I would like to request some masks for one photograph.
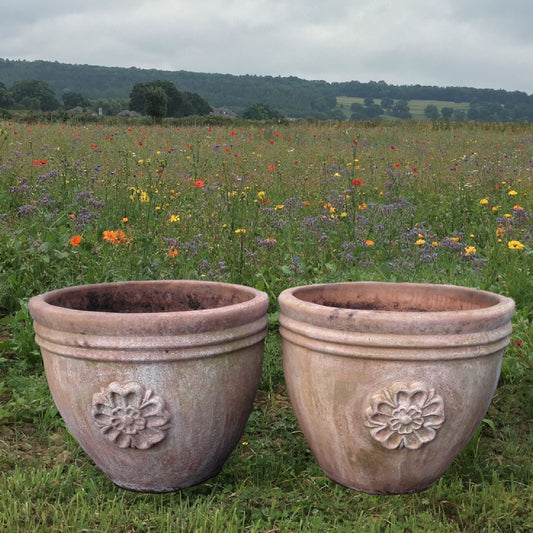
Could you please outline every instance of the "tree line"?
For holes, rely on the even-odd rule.
[[[213,111],[207,102],[196,93],[178,91],[174,85],[167,81],[155,80],[151,82],[135,84],[128,98],[113,100],[118,107],[114,109],[110,108],[110,103],[104,99],[92,101],[81,93],[66,90],[62,95],[62,104],[58,99],[54,91],[46,81],[32,79],[25,79],[15,83],[9,90],[0,80],[0,109],[12,110],[42,111],[46,112],[55,111],[61,108],[78,112],[97,112],[105,114],[113,115],[128,109],[142,116],[147,115],[157,120],[167,117],[179,118],[194,115],[207,115]]]
[[[196,95],[213,108],[226,107],[242,116],[252,106],[264,106],[278,116],[299,118],[336,119],[347,118],[337,105],[337,96],[368,98],[380,101],[381,110],[364,105],[352,111],[352,118],[379,120],[388,115],[398,118],[409,118],[409,100],[432,100],[469,104],[464,120],[508,122],[513,121],[533,121],[533,96],[524,92],[462,87],[442,87],[415,85],[390,85],[383,81],[330,83],[323,81],[310,81],[292,76],[286,77],[197,73],[193,72],[67,64],[56,62],[0,59],[0,108],[9,108],[9,97],[18,98],[15,86],[23,81],[38,80],[48,85],[54,95],[62,95],[64,107],[78,98],[103,108],[105,114],[116,114],[117,109],[137,109],[137,95],[143,86],[151,95],[155,91],[163,99],[162,93],[152,86],[156,80],[167,97],[167,114],[174,108],[183,109],[191,105],[192,95]],[[438,119],[456,120],[463,118],[459,113],[449,115],[449,108],[443,109]],[[171,84],[183,95],[181,103],[172,95],[165,83]],[[37,103],[30,95],[23,104],[36,107]],[[46,97],[40,107],[52,105],[54,99]],[[16,105],[22,105],[19,99]]]

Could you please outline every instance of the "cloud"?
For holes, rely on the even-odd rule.
[[[155,3],[144,0],[99,0],[83,3],[61,0],[52,0],[43,5],[35,0],[18,0],[0,20],[3,58],[42,59],[73,63],[241,74],[294,76],[331,81],[373,80],[396,84],[459,85],[531,91],[533,76],[528,64],[533,52],[533,35],[528,26],[533,17],[533,3],[516,0],[443,0],[431,3],[426,0],[375,1],[261,0],[161,0]]]

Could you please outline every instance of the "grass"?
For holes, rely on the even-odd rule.
[[[531,456],[533,308],[532,244],[533,226],[533,130],[524,125],[454,124],[397,121],[368,127],[352,123],[237,124],[156,126],[140,122],[111,122],[97,125],[0,123],[0,458],[0,531],[259,531],[416,531],[513,532],[533,529],[532,460]],[[134,494],[115,487],[94,465],[66,430],[49,394],[27,310],[27,299],[44,291],[75,284],[130,279],[162,279],[166,278],[209,279],[247,284],[268,292],[270,321],[261,386],[242,441],[218,476],[196,487],[164,495]],[[418,494],[382,497],[358,493],[335,484],[322,473],[304,441],[285,393],[277,318],[277,296],[285,287],[302,284],[358,279],[450,283],[486,289],[513,297],[517,304],[512,338],[504,359],[499,385],[489,411],[473,439],[433,488]]]
[[[427,120],[424,111],[428,105],[435,105],[438,109],[440,113],[443,107],[447,107],[467,112],[470,104],[466,102],[461,103],[433,100],[409,100],[408,103],[413,120]],[[348,119],[351,115],[351,105],[354,103],[358,103],[364,105],[364,98],[356,97],[337,97],[337,107],[343,111]],[[395,118],[390,115],[384,115],[380,118],[388,120],[395,120]],[[380,104],[382,100],[378,99],[374,99],[375,103]]]

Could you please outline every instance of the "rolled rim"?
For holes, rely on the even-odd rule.
[[[266,315],[268,304],[268,294],[251,287],[220,282],[187,280],[155,280],[151,281],[128,281],[82,285],[54,290],[31,298],[28,305],[31,315],[36,323],[46,327],[67,331],[98,335],[134,334],[138,336],[158,334],[165,335],[196,333],[229,327],[234,328],[254,321]],[[156,310],[141,311],[142,303],[150,300],[155,293],[167,299],[166,303],[156,306]],[[120,302],[118,310],[95,310],[99,301],[113,302],[114,294]],[[189,297],[189,302],[201,302],[184,308],[182,295]],[[132,298],[132,306],[137,309],[132,312],[127,310],[128,298]],[[171,302],[179,298],[180,305]]]
[[[309,285],[294,287],[284,290],[279,296],[281,326],[290,327],[288,323],[300,322],[320,327],[351,332],[375,332],[378,326],[381,333],[411,334],[436,334],[463,333],[492,330],[508,323],[514,311],[515,305],[513,299],[491,292],[454,285],[416,283],[372,282],[364,281]]]

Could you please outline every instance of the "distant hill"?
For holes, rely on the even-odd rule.
[[[419,100],[464,103],[483,109],[492,109],[497,120],[533,120],[533,96],[520,91],[511,91],[462,87],[441,87],[414,85],[394,86],[382,81],[361,82],[357,81],[343,82],[310,81],[295,77],[281,77],[190,72],[181,70],[177,71],[70,64],[39,60],[33,61],[0,59],[0,82],[9,87],[25,78],[46,81],[60,99],[64,91],[75,91],[92,100],[99,99],[128,98],[134,85],[155,80],[164,80],[172,82],[178,90],[197,93],[213,107],[225,107],[240,113],[247,107],[256,103],[263,103],[287,117],[345,118],[346,113],[340,111],[337,105],[337,97],[368,98],[402,100]],[[500,108],[505,108],[505,113],[500,112]]]

